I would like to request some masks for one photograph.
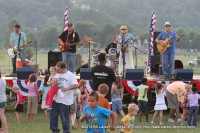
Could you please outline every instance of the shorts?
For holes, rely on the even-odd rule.
[[[74,104],[70,105],[70,113],[76,113],[77,108],[77,104],[72,103]]]
[[[5,109],[6,103],[7,102],[1,102],[0,104],[0,108]]]
[[[112,111],[115,112],[122,110],[122,101],[120,100],[115,100],[117,101],[112,101]]]
[[[178,100],[177,95],[170,93],[167,89],[166,91],[166,99],[167,97],[168,108],[173,109],[178,109],[179,108],[179,104]]]
[[[139,100],[138,103],[139,110],[140,112],[144,112],[148,111],[148,101]]]
[[[18,104],[16,109],[14,110],[17,112],[23,112],[23,104]]]
[[[35,114],[33,115],[37,114],[38,106],[38,97],[36,96],[28,96],[28,100],[27,109],[27,114]]]

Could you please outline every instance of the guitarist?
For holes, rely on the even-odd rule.
[[[24,51],[22,46],[25,45],[23,46],[27,46],[26,36],[25,33],[20,31],[20,25],[16,24],[14,27],[14,31],[15,32],[11,33],[10,38],[10,45],[12,49],[13,47],[14,53],[17,53],[18,53],[20,58],[22,62],[23,67],[27,67],[24,56]],[[12,62],[13,70],[12,74],[14,74],[15,76],[16,72],[16,64],[17,54],[16,54],[14,58],[12,58]],[[22,48],[19,48],[20,47]]]
[[[165,31],[161,32],[156,39],[156,43],[159,44],[161,44],[164,48],[167,45],[165,41],[164,40],[168,38],[169,38],[169,42],[170,46],[166,51],[162,53],[162,68],[163,74],[166,80],[167,79],[172,77],[175,65],[174,63],[175,57],[175,41],[179,41],[179,37],[178,39],[176,32],[172,32],[171,29],[171,24],[169,22],[165,22]]]
[[[66,31],[65,31],[59,36],[58,41],[60,45],[60,46],[64,46],[64,49],[61,49],[62,53],[62,59],[65,64],[66,64],[68,59],[69,59],[69,66],[67,63],[68,69],[68,70],[72,72],[73,74],[75,63],[75,59],[76,49],[76,45],[75,45],[68,47],[70,44],[71,43],[76,43],[81,45],[83,43],[81,42],[80,41],[79,36],[77,32],[74,31],[74,28],[72,23],[68,23],[68,27]]]

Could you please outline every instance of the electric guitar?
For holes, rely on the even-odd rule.
[[[161,53],[165,52],[169,47],[171,47],[170,43],[176,40],[177,39],[179,39],[183,37],[185,35],[182,34],[176,38],[172,39],[169,38],[171,37],[166,38],[165,40],[161,40],[165,45],[162,46],[162,45],[158,43],[157,46],[158,51]]]
[[[83,43],[92,41],[92,38],[86,38],[82,41],[73,43],[68,42],[64,43],[64,45],[59,44],[60,50],[62,52],[63,52],[67,51],[71,49],[70,46],[76,45],[79,44],[83,44]]]
[[[9,58],[14,58],[16,54],[17,55],[19,52],[16,53],[16,51],[15,53],[13,48],[9,48],[7,51],[9,56],[11,57]],[[23,48],[24,46],[25,45],[21,46],[18,48],[15,46],[15,50],[16,48],[17,50]],[[31,44],[32,42],[33,41],[29,41],[28,44]]]

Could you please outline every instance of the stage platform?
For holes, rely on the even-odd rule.
[[[16,78],[18,77],[7,77],[4,75],[2,75],[2,78],[6,80],[7,86],[8,84],[11,88],[14,84],[20,85],[19,86],[23,93],[24,91],[24,95],[27,95],[27,90],[26,85],[28,81],[29,80],[20,80]],[[167,85],[175,81],[179,81],[177,80],[165,80],[161,77],[163,76],[156,75],[152,75],[146,74],[143,76],[146,77],[148,79],[148,83],[149,89],[150,91],[152,83],[163,82]],[[123,83],[125,89],[128,93],[133,94],[133,93],[137,86],[141,84],[140,80],[136,80],[132,81],[133,80],[127,80],[123,79],[122,81],[122,85]],[[192,84],[197,84],[197,86],[200,92],[200,75],[193,75],[193,79],[189,81],[186,81]],[[86,80],[86,87],[89,92],[91,92],[93,87],[92,82],[91,80]],[[39,90],[43,85],[44,76],[39,76],[37,82]],[[80,79],[80,75],[76,75],[77,80],[79,81]]]

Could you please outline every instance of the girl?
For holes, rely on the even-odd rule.
[[[85,87],[86,85],[86,81],[84,80],[80,80],[79,84],[80,96],[80,111],[82,112],[87,103],[88,92],[87,91]]]
[[[185,118],[187,117],[189,110],[189,104],[188,95],[191,94],[191,86],[188,84],[186,84],[186,94],[184,95],[183,102],[181,104],[183,109],[183,113],[181,121],[181,125],[184,125]]]
[[[27,120],[29,121],[33,120],[34,115],[38,114],[37,113],[38,107],[38,101],[40,101],[40,95],[38,89],[37,82],[36,84],[37,78],[38,77],[34,74],[32,74],[29,76],[29,80],[27,84],[28,92],[28,97],[27,112]]]
[[[124,92],[124,88],[121,82],[121,80],[119,76],[118,77],[117,75],[116,80],[113,84],[111,89],[112,103],[112,111],[116,112],[116,114],[118,110],[123,118],[125,115],[122,108],[122,104]]]
[[[50,67],[49,71],[50,73],[51,74],[47,83],[48,85],[52,85],[50,83],[50,81],[52,78],[53,77],[56,75],[56,67]]]
[[[188,95],[189,105],[189,112],[188,116],[187,123],[188,126],[192,126],[191,124],[192,118],[192,117],[194,114],[193,127],[194,125],[196,128],[197,124],[198,111],[199,107],[198,100],[200,99],[200,95],[198,94],[198,90],[195,84],[195,87],[193,83],[192,92],[193,93]]]
[[[18,86],[16,85],[14,85],[13,88],[13,92],[16,93],[17,100],[15,106],[15,111],[17,112],[15,112],[17,119],[18,123],[21,124],[22,122],[22,117],[21,112],[23,112],[23,106],[22,97],[23,97]]]
[[[48,120],[48,112],[46,104],[46,95],[50,88],[50,87],[47,83],[49,79],[50,75],[48,73],[45,77],[42,89],[41,90],[43,94],[42,99],[42,103],[41,107],[44,111],[45,120]]]
[[[163,87],[161,83],[157,83],[159,84],[154,85],[156,84],[151,85],[155,88],[156,92],[156,103],[154,107],[155,112],[153,116],[153,119],[151,123],[154,124],[155,122],[156,116],[157,118],[158,113],[160,113],[160,123],[162,126],[163,122],[163,110],[167,110],[167,107],[165,103],[165,96],[164,98],[165,87]]]

